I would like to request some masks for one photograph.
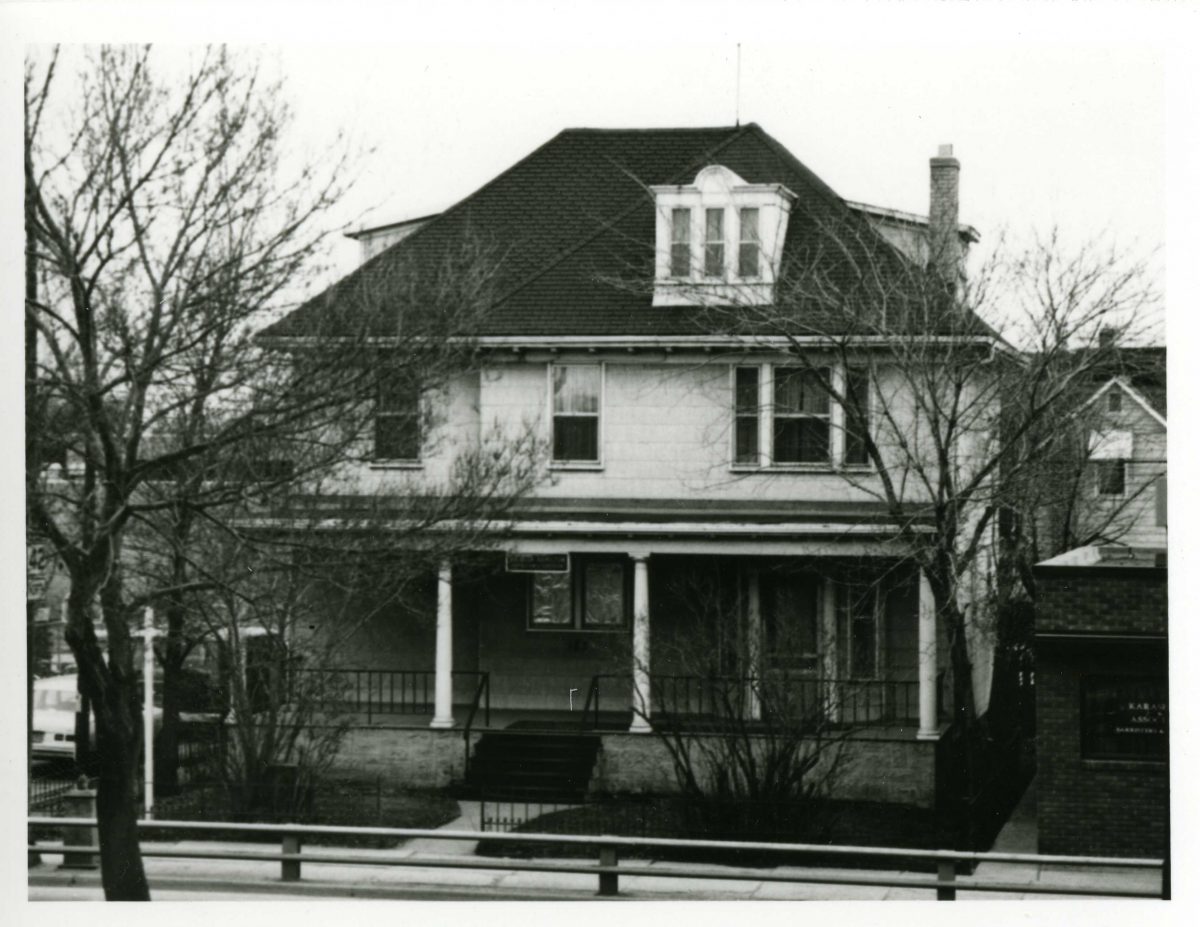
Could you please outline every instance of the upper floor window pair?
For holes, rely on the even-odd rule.
[[[870,463],[861,418],[846,408],[836,410],[841,423],[835,423],[835,407],[830,395],[834,369],[788,366],[744,366],[735,369],[735,408],[734,463],[741,466],[774,465],[830,465],[836,463],[834,435],[841,434],[840,462],[847,466],[863,466]],[[869,385],[867,369],[850,367],[845,369],[843,387],[849,403],[865,414],[869,411]]]
[[[732,271],[740,279],[758,279],[761,275],[761,245],[758,207],[737,208],[704,208],[703,243],[703,276],[712,279],[726,279]],[[671,241],[669,274],[672,278],[687,279],[693,276],[693,208],[678,207],[671,210]],[[727,265],[726,215],[732,213],[737,215],[736,264],[731,267]]]

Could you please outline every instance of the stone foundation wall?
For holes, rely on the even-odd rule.
[[[462,732],[458,730],[440,731],[426,728],[365,727],[351,729],[342,744],[333,768],[343,772],[383,776],[391,783],[423,788],[445,787],[455,780],[462,779],[464,774],[464,745]],[[478,739],[478,735],[472,733],[472,743]]]
[[[464,752],[462,732],[398,727],[351,728],[343,744],[334,767],[346,772],[385,776],[391,782],[419,787],[443,787],[464,777]],[[839,767],[833,781],[833,796],[847,799],[900,803],[925,808],[934,806],[934,743],[863,732],[843,743]],[[602,745],[591,783],[591,791],[602,793],[669,793],[677,787],[670,754],[661,740],[653,735],[609,733],[602,735]],[[473,745],[481,734],[472,732]]]

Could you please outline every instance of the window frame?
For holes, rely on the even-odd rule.
[[[706,280],[725,280],[727,276],[726,256],[727,252],[726,229],[726,209],[722,207],[705,207],[704,212],[702,277]],[[715,217],[718,234],[715,238],[711,236],[712,221]]]
[[[559,363],[552,361],[547,365],[547,412],[549,423],[550,449],[549,468],[557,470],[602,470],[604,466],[604,411],[606,400],[607,365],[603,362],[593,363]],[[566,412],[560,413],[555,410],[555,390],[554,373],[557,368],[586,368],[598,370],[599,378],[597,400],[597,411],[593,413],[578,413]],[[571,459],[558,460],[554,457],[555,423],[558,416],[578,418],[595,418],[597,457],[593,460]]]
[[[869,457],[863,463],[846,460],[845,423],[845,409],[829,394],[829,411],[825,417],[829,422],[829,451],[826,460],[807,462],[778,461],[775,451],[774,431],[775,409],[775,374],[778,369],[789,368],[827,372],[833,391],[839,392],[845,389],[847,369],[869,370],[869,364],[845,366],[839,363],[810,367],[784,363],[764,362],[760,363],[731,363],[729,376],[731,426],[730,431],[730,469],[736,472],[836,472],[840,469],[871,472],[872,464]],[[738,409],[738,371],[743,369],[758,371],[759,394],[757,448],[754,460],[738,460],[738,419],[751,417]],[[867,427],[872,428],[875,404],[867,376]]]
[[[692,254],[692,207],[673,206],[671,210],[669,233],[668,278],[674,280],[689,280],[693,277]],[[684,273],[677,273],[676,257],[678,248],[682,248]],[[677,237],[680,218],[684,219],[683,225],[684,237],[681,241]]]
[[[886,630],[884,625],[886,598],[877,586],[864,590],[852,584],[837,583],[835,593],[836,619],[841,630],[838,639],[844,643],[843,653],[839,654],[838,669],[845,680],[854,682],[877,681],[884,676],[884,645]],[[854,674],[855,634],[855,623],[869,623],[872,628],[873,639],[872,656],[872,674],[867,676]],[[851,596],[860,592],[869,597],[870,619],[856,618],[851,606]]]
[[[874,423],[874,403],[869,364],[848,364],[843,369],[841,380],[841,388],[843,395],[849,396],[851,374],[856,371],[864,374],[865,395],[863,397],[865,424],[866,431],[870,432]],[[846,406],[842,404],[840,427],[843,435],[841,442],[840,457],[841,466],[848,470],[870,470],[873,464],[866,446],[865,435],[862,441],[864,460],[850,460],[848,451],[850,431],[847,421]]]
[[[733,429],[731,456],[734,468],[759,468],[763,462],[763,365],[743,365],[733,364],[731,368],[731,377]],[[755,401],[752,413],[744,411],[739,406],[739,393],[738,374],[743,370],[752,371],[754,375]],[[750,459],[739,460],[738,432],[739,420],[752,420],[754,424],[754,435],[753,452]]]
[[[1128,480],[1128,460],[1124,458],[1099,458],[1091,461],[1096,471],[1095,489],[1097,497],[1101,499],[1123,499],[1127,496]],[[1112,474],[1119,474],[1120,491],[1110,491],[1104,487],[1111,485],[1107,480],[1112,478],[1106,471],[1111,468]]]
[[[822,413],[799,411],[779,412],[778,392],[779,388],[779,371],[796,371],[801,375],[820,376],[823,370],[828,378],[833,376],[833,366],[815,367],[804,365],[776,364],[771,366],[770,382],[771,396],[770,414],[771,442],[771,466],[782,469],[831,469],[834,455],[834,428],[833,413],[835,402],[828,392],[821,391],[826,401],[826,411]],[[787,421],[823,421],[826,427],[825,455],[823,460],[779,460],[776,424],[780,419]]]
[[[825,581],[816,574],[800,572],[760,573],[760,606],[762,625],[762,650],[764,662],[771,670],[808,678],[820,678],[824,670],[826,655],[824,651],[823,616],[825,589]],[[811,586],[813,651],[806,653],[781,652],[780,616],[776,610],[778,587],[790,583],[793,593],[800,585]]]
[[[758,206],[748,207],[742,206],[737,209],[738,221],[738,229],[736,278],[740,280],[755,281],[762,279],[762,258],[761,235],[759,224],[761,217],[761,211]],[[753,247],[754,273],[750,274],[744,273],[744,265],[745,249]],[[745,214],[751,212],[755,215],[754,228],[754,235],[752,239],[748,239],[745,234]]]
[[[383,392],[389,386],[385,382],[385,376],[380,376],[376,383],[372,415],[371,460],[372,465],[382,467],[417,468],[423,465],[422,453],[424,448],[425,439],[424,406],[425,392],[418,383],[410,384],[414,392],[412,409],[383,409]],[[416,456],[408,457],[383,456],[379,452],[379,440],[378,427],[381,419],[413,419],[416,428],[415,446]]]
[[[632,562],[628,556],[610,554],[582,555],[573,553],[570,558],[570,570],[568,574],[570,611],[569,621],[553,625],[535,625],[533,621],[534,613],[534,587],[540,573],[527,573],[526,592],[526,632],[533,633],[611,634],[630,631],[632,624]],[[597,564],[615,564],[621,568],[621,588],[622,606],[620,623],[608,625],[586,624],[586,573],[588,566]],[[561,576],[565,574],[554,573],[544,575]]]

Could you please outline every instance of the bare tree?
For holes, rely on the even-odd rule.
[[[37,350],[37,405],[27,431],[36,441],[53,427],[71,465],[60,473],[32,467],[26,476],[30,521],[52,544],[70,580],[67,637],[96,716],[99,769],[98,807],[102,873],[107,899],[148,899],[136,838],[138,731],[132,618],[151,602],[168,615],[164,665],[174,673],[185,659],[196,596],[240,595],[223,562],[206,560],[214,533],[247,542],[254,505],[271,507],[284,495],[316,493],[331,479],[344,492],[350,465],[368,454],[381,390],[435,389],[473,357],[470,335],[503,254],[479,241],[449,247],[420,274],[371,275],[372,284],[337,289],[338,311],[281,350],[264,350],[254,334],[312,274],[322,239],[318,221],[339,195],[346,159],[336,151],[318,167],[292,164],[285,156],[289,115],[278,88],[222,48],[204,50],[177,79],[161,73],[149,48],[101,48],[87,52],[79,70],[80,93],[71,101],[58,87],[65,65],[56,52],[44,66],[27,65],[25,161],[31,216],[27,246],[41,286],[27,295],[26,315]],[[476,525],[466,513],[501,507],[536,469],[531,448],[499,450],[484,443],[458,461],[444,488],[401,505],[401,518],[414,533],[451,520]],[[404,333],[384,345],[367,334],[382,312]],[[102,644],[91,617],[97,604],[107,636]]]
[[[1062,477],[1079,466],[1080,407],[1098,371],[1113,366],[1113,343],[1141,339],[1159,316],[1159,294],[1149,262],[1101,240],[1070,248],[1054,233],[1017,249],[1002,243],[968,275],[954,250],[944,261],[935,241],[923,260],[889,243],[860,214],[844,209],[804,216],[804,233],[789,235],[767,296],[762,283],[708,278],[702,267],[672,281],[673,298],[699,306],[698,323],[706,332],[725,334],[775,362],[774,391],[768,412],[781,405],[816,425],[787,434],[775,427],[775,459],[763,460],[761,432],[748,430],[735,441],[741,469],[807,460],[840,471],[851,496],[877,502],[928,582],[951,663],[953,716],[969,731],[976,728],[975,656],[984,657],[996,636],[996,599],[1034,593],[1029,566],[1064,541],[1117,535],[1123,523],[1120,510],[1045,545],[1046,511],[1078,497],[1078,481]],[[736,398],[736,415],[760,425],[763,400],[758,381]],[[646,294],[652,285],[645,261],[607,283]],[[762,255],[759,266],[775,266],[776,255]],[[1043,542],[1031,543],[1040,524]]]
[[[1014,253],[1001,250],[972,274],[953,278],[901,255],[855,215],[825,222],[787,256],[770,305],[739,299],[707,313],[723,329],[782,352],[830,418],[832,461],[856,493],[879,502],[928,582],[951,661],[954,716],[969,729],[977,716],[971,662],[994,639],[996,587],[1024,577],[1031,562],[1014,569],[1013,562],[1043,555],[1038,547],[1015,545],[1001,551],[1000,521],[1008,514],[1044,509],[1052,493],[1072,494],[1072,485],[1044,479],[1050,463],[1063,458],[1083,391],[1099,368],[1112,362],[1110,341],[1101,342],[1101,330],[1137,335],[1157,309],[1158,295],[1146,263],[1095,243],[1070,251],[1053,235]]]
[[[793,821],[799,810],[811,825],[818,810],[813,801],[829,796],[842,766],[844,740],[853,727],[842,723],[836,694],[811,677],[803,662],[816,643],[802,640],[804,631],[785,622],[769,623],[769,658],[763,653],[765,641],[746,631],[743,594],[736,569],[676,570],[667,574],[664,600],[670,599],[681,621],[676,632],[655,641],[656,673],[653,679],[650,705],[634,704],[634,712],[648,722],[670,757],[679,791],[704,818],[703,825],[709,833],[741,833],[751,829],[742,825],[768,809]]]

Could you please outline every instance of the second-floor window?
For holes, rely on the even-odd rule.
[[[600,460],[600,420],[602,381],[602,367],[598,365],[556,365],[551,368],[553,396],[552,403],[552,460],[557,463],[599,464]]]
[[[1125,495],[1126,461],[1119,459],[1109,459],[1096,461],[1097,491],[1099,495],[1116,497]]]
[[[871,462],[867,450],[865,425],[870,421],[871,397],[869,370],[861,367],[847,367],[844,385],[845,394],[847,401],[844,416],[844,463],[848,466],[866,466]]]
[[[828,463],[830,459],[830,407],[829,394],[821,385],[822,379],[828,380],[828,368],[775,367],[774,374],[773,441],[775,463]]]
[[[759,367],[738,367],[735,371],[735,436],[734,459],[736,464],[754,465],[759,463],[760,449],[759,427],[760,411],[760,388],[759,383],[760,371]]]
[[[397,374],[382,376],[377,385],[376,405],[374,419],[374,439],[373,456],[375,460],[415,462],[420,458],[421,433],[420,390],[417,384],[407,377]]]
[[[1126,495],[1126,464],[1133,456],[1132,432],[1120,430],[1092,432],[1089,438],[1089,455],[1096,478],[1096,491],[1099,496],[1117,497]]]
[[[839,379],[830,367],[773,366],[769,364],[735,367],[733,382],[733,463],[735,467],[775,466],[784,467],[869,467],[866,436],[871,420],[871,395],[869,373],[865,367],[847,367]],[[848,398],[847,408],[839,408],[831,398],[830,389],[844,389]]]

